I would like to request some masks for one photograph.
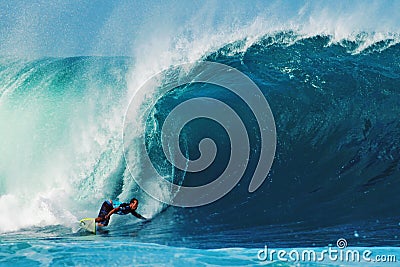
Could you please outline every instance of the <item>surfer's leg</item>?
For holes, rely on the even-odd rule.
[[[103,218],[110,212],[113,208],[112,204],[108,201],[104,201],[101,207],[99,212],[98,217]]]

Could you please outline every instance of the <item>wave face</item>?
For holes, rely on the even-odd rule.
[[[240,100],[220,88],[194,86],[178,89],[165,99],[161,114],[167,115],[174,106],[188,98],[207,96],[216,98],[232,106],[245,123],[249,135],[251,150],[249,165],[241,181],[228,195],[211,205],[191,210],[191,215],[184,214],[186,223],[185,231],[196,231],[200,225],[206,225],[199,231],[210,231],[217,235],[221,231],[240,231],[244,229],[274,229],[263,234],[259,230],[249,243],[269,239],[277,231],[273,225],[281,225],[280,239],[283,232],[308,229],[316,235],[325,235],[315,230],[321,228],[370,221],[376,229],[382,229],[381,221],[386,221],[387,228],[384,240],[396,240],[391,227],[397,224],[398,216],[400,155],[399,144],[400,123],[398,116],[400,109],[400,66],[397,59],[400,54],[400,45],[392,39],[381,40],[365,47],[366,34],[361,34],[354,40],[344,40],[335,43],[330,36],[319,35],[310,37],[302,37],[291,32],[281,32],[274,35],[265,36],[245,49],[246,40],[231,43],[206,56],[205,60],[223,63],[236,68],[246,74],[261,88],[271,107],[275,120],[277,132],[277,152],[268,179],[255,193],[248,193],[248,186],[253,174],[260,152],[260,136],[255,118]],[[187,142],[189,159],[199,158],[198,143],[204,138],[212,138],[218,145],[218,156],[213,165],[200,173],[187,173],[183,184],[193,186],[207,183],[224,172],[230,155],[230,143],[226,132],[218,123],[200,120],[191,122],[183,132]],[[337,234],[350,231],[341,229]],[[316,238],[306,235],[309,241]],[[239,243],[243,236],[236,239]]]
[[[327,35],[304,36],[286,31],[264,36],[250,43],[247,39],[240,39],[203,55],[201,59],[226,64],[243,72],[259,86],[269,103],[275,119],[277,134],[277,149],[274,163],[266,181],[253,193],[248,193],[248,186],[260,154],[260,133],[253,115],[243,101],[219,87],[199,84],[176,88],[158,101],[146,125],[136,125],[147,136],[147,147],[159,171],[184,185],[193,186],[207,183],[219,176],[226,166],[230,155],[229,137],[220,124],[204,119],[193,120],[180,134],[181,148],[190,160],[199,157],[198,143],[206,137],[213,139],[218,149],[217,158],[209,168],[197,173],[186,173],[176,170],[164,157],[160,139],[160,127],[168,114],[176,105],[190,98],[203,96],[216,98],[230,105],[241,118],[250,134],[250,161],[243,178],[233,190],[220,200],[207,206],[191,209],[175,208],[159,216],[167,216],[181,228],[174,230],[184,236],[193,231],[193,225],[207,225],[199,228],[217,234],[222,228],[226,231],[283,225],[290,231],[292,225],[301,225],[306,228],[316,228],[365,220],[390,220],[398,215],[399,192],[400,130],[400,91],[400,45],[391,37],[365,46],[368,34],[360,34],[353,40],[336,41]],[[142,200],[140,212],[152,218],[167,207],[148,196],[137,186],[125,163],[121,134],[124,115],[132,93],[128,86],[130,69],[133,63],[129,58],[76,57],[57,59],[51,58],[29,61],[1,59],[0,72],[0,200],[8,204],[0,208],[0,230],[5,232],[35,225],[71,224],[79,217],[95,212],[102,199],[108,197],[126,200],[133,194]],[[142,176],[146,173],[141,164],[141,152],[133,141],[127,155],[137,160],[133,175]],[[154,190],[169,191],[154,184]]]
[[[396,215],[396,204],[399,199],[399,125],[398,115],[400,110],[399,104],[400,66],[396,59],[400,54],[400,46],[390,39],[377,42],[360,52],[356,52],[362,42],[358,41],[344,41],[334,44],[329,36],[317,36],[302,38],[290,33],[282,33],[272,36],[266,36],[246,49],[244,53],[231,53],[239,43],[228,45],[206,58],[231,65],[242,71],[254,80],[262,90],[269,102],[275,118],[278,140],[276,157],[269,176],[270,182],[264,184],[261,189],[253,194],[245,194],[248,181],[244,180],[242,187],[237,187],[237,194],[232,194],[218,204],[220,209],[231,206],[232,210],[226,213],[234,221],[236,214],[234,210],[241,206],[241,223],[255,224],[310,221],[320,224],[346,222],[359,219],[389,217]]]

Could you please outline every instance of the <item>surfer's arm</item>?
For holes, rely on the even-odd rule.
[[[133,215],[138,218],[143,220],[147,220],[147,218],[146,218],[134,211],[133,213],[132,211],[132,215]]]
[[[105,217],[105,219],[107,219],[113,214],[119,210],[119,207],[112,209]]]

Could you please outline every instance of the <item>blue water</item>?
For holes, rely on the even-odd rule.
[[[166,20],[177,31],[167,31],[160,22],[166,18],[156,12],[157,5],[150,7],[140,3],[139,13],[151,9],[156,18],[145,23],[129,44],[134,52],[129,52],[117,37],[121,22],[134,32],[127,20],[130,9],[116,8],[101,32],[105,43],[90,51],[88,39],[82,39],[82,50],[60,44],[61,56],[53,45],[58,35],[44,43],[38,43],[33,57],[28,56],[32,38],[18,46],[8,39],[0,50],[0,237],[0,265],[19,266],[81,266],[89,264],[119,266],[257,266],[261,264],[276,266],[365,266],[363,261],[352,262],[335,260],[286,262],[277,260],[260,261],[257,254],[265,247],[278,250],[313,249],[318,252],[336,247],[337,239],[345,238],[349,249],[362,251],[371,250],[373,255],[394,256],[400,261],[400,211],[400,105],[400,48],[397,24],[400,20],[387,15],[386,28],[371,24],[361,27],[366,20],[356,5],[351,8],[359,19],[343,24],[348,14],[327,5],[324,12],[332,23],[320,24],[315,14],[318,4],[299,7],[288,2],[287,16],[297,14],[292,21],[283,22],[276,18],[260,14],[252,8],[242,9],[235,5],[223,7],[207,3],[204,8],[222,13],[209,23],[192,13],[199,6],[188,6],[184,18],[175,15],[177,22]],[[192,208],[169,206],[154,199],[143,191],[132,176],[145,178],[148,166],[143,164],[143,153],[148,153],[157,171],[180,186],[198,186],[211,182],[225,170],[230,158],[230,139],[222,125],[206,119],[193,120],[182,129],[179,140],[181,151],[190,160],[200,158],[199,144],[205,137],[214,140],[218,150],[216,159],[211,166],[202,171],[193,173],[178,169],[169,162],[162,148],[160,126],[177,105],[195,97],[215,98],[227,104],[239,115],[249,133],[250,157],[242,179],[226,196],[208,205]],[[259,87],[269,104],[275,120],[277,139],[275,159],[267,178],[258,190],[249,194],[248,187],[260,156],[260,130],[255,116],[240,98],[224,88],[208,84],[192,84],[178,87],[160,98],[152,90],[147,96],[157,102],[144,122],[133,125],[140,134],[129,145],[125,154],[122,133],[125,112],[137,89],[152,75],[173,65],[188,61],[222,63],[241,71]],[[108,198],[126,201],[133,197],[139,198],[138,213],[152,220],[143,222],[130,215],[123,216],[113,215],[109,226],[92,235],[79,229],[78,219],[96,216],[103,200]],[[150,188],[156,192],[169,195],[170,191],[153,182]],[[381,5],[369,13],[372,18],[388,11]],[[144,99],[135,108],[140,119],[148,100]],[[236,22],[221,19],[234,10],[238,12]],[[371,266],[397,266],[392,262],[374,262]],[[56,26],[41,24],[40,31],[53,31]],[[6,31],[7,18],[0,18],[1,33]],[[145,136],[146,152],[135,142]],[[8,33],[18,39],[24,30],[15,30]],[[283,7],[268,6],[281,15]],[[113,36],[114,45],[103,35]],[[134,167],[128,170],[127,157]],[[48,8],[37,13],[48,14]],[[25,32],[32,34],[30,25]],[[186,23],[178,24],[178,17]]]

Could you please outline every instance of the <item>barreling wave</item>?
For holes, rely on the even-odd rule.
[[[331,36],[319,35],[306,37],[290,32],[280,32],[274,35],[264,36],[248,47],[246,40],[239,40],[205,56],[205,60],[223,63],[236,68],[246,74],[261,88],[271,107],[276,123],[278,143],[276,157],[267,180],[259,190],[250,194],[247,189],[260,154],[260,136],[254,116],[241,100],[223,89],[210,86],[193,85],[178,89],[163,99],[163,106],[158,108],[161,122],[180,101],[197,97],[214,97],[232,106],[245,123],[249,135],[251,150],[250,161],[243,178],[237,187],[220,201],[196,211],[206,224],[223,223],[239,229],[242,225],[255,226],[282,223],[307,222],[321,226],[367,219],[380,219],[396,217],[396,204],[399,199],[399,162],[400,158],[399,141],[399,109],[400,66],[396,60],[400,53],[400,47],[395,36],[374,42],[369,41],[376,35],[359,34],[353,39],[336,41]],[[205,138],[211,138],[217,143],[218,155],[214,164],[202,172],[186,174],[184,185],[196,186],[210,182],[223,172],[230,160],[230,142],[226,132],[216,123],[200,120],[192,123],[182,131],[189,148],[189,159],[199,158],[198,143]],[[161,146],[158,151],[162,153]]]
[[[230,153],[229,136],[219,124],[203,119],[193,121],[184,128],[180,137],[181,149],[191,160],[199,157],[198,144],[205,136],[213,139],[218,149],[216,160],[210,167],[199,173],[187,173],[178,171],[164,158],[160,140],[160,126],[172,109],[186,99],[202,96],[216,98],[228,104],[239,114],[250,134],[250,160],[244,176],[238,185],[222,199],[210,205],[197,209],[200,219],[213,213],[213,221],[206,219],[208,224],[229,224],[233,227],[311,221],[318,224],[347,222],[364,218],[383,218],[395,216],[399,199],[400,123],[398,119],[400,94],[400,66],[397,60],[400,56],[400,48],[396,34],[376,40],[375,35],[361,34],[352,39],[337,40],[325,35],[304,36],[291,32],[277,32],[252,41],[241,39],[205,54],[201,59],[229,65],[244,73],[258,85],[269,103],[275,119],[278,140],[276,156],[268,178],[258,190],[250,194],[247,189],[260,155],[260,133],[253,114],[239,98],[220,87],[201,84],[195,84],[177,88],[158,101],[146,125],[137,125],[147,135],[147,147],[158,168],[173,180],[188,186],[204,184],[218,177],[227,165]],[[132,93],[127,82],[132,60],[128,58],[77,57],[73,58],[45,58],[33,61],[27,61],[2,58],[0,64],[0,200],[8,204],[1,207],[0,231],[8,231],[35,225],[68,224],[89,213],[95,213],[101,198],[110,197],[127,200],[133,193],[143,200],[143,214],[152,217],[166,207],[143,193],[127,169],[123,153],[122,132],[123,118]],[[127,155],[135,160],[134,176],[146,175],[141,162],[141,152],[133,141]],[[154,190],[169,190],[155,185]],[[22,212],[16,215],[15,208]],[[241,214],[237,220],[237,209]]]

